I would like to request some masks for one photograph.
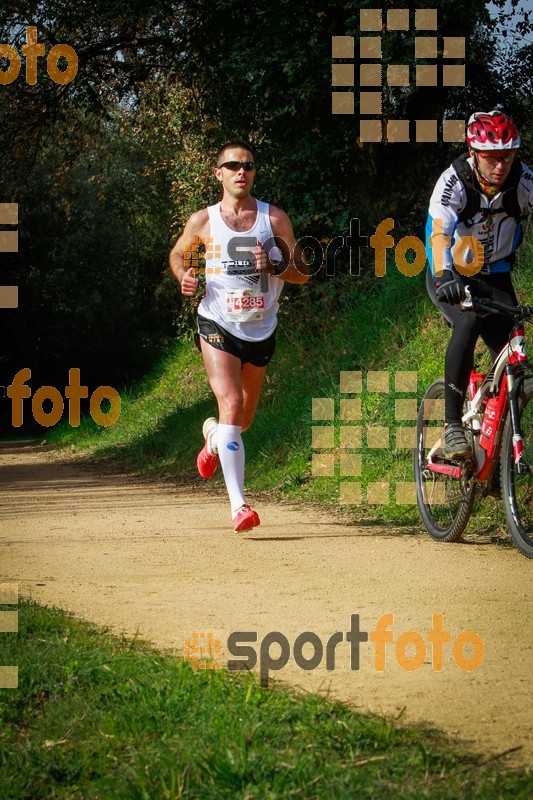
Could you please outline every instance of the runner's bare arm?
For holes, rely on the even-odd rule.
[[[295,238],[291,222],[287,214],[280,209],[274,206],[270,206],[270,216],[272,229],[275,237],[278,237],[276,243],[281,251],[285,262],[287,265],[284,270],[278,277],[290,283],[299,283],[303,284],[309,280],[308,267],[302,250]]]
[[[198,281],[194,268],[187,266],[190,261],[190,255],[185,260],[185,255],[191,253],[195,244],[199,238],[205,237],[208,232],[206,228],[209,219],[207,209],[203,209],[191,215],[186,224],[183,232],[176,242],[170,254],[169,259],[170,270],[180,284],[182,295],[193,296],[197,290]]]

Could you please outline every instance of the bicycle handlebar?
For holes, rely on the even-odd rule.
[[[511,305],[489,298],[481,298],[473,296],[469,286],[465,284],[465,291],[466,299],[460,304],[463,311],[469,310],[474,312],[493,313],[499,312],[519,317],[527,318],[533,316],[533,306],[525,306],[521,305],[515,306]]]

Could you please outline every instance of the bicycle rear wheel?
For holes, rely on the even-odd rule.
[[[421,519],[429,534],[437,541],[454,542],[459,540],[468,522],[474,501],[475,489],[473,480],[455,479],[450,476],[433,472],[427,468],[428,455],[437,440],[443,435],[444,419],[444,380],[440,379],[434,382],[428,389],[423,399],[418,416],[416,430],[416,442],[414,454],[414,467],[417,501]]]
[[[501,468],[502,498],[505,514],[511,535],[516,546],[526,557],[533,558],[533,491],[531,474],[519,474],[516,469],[513,456],[513,433],[510,414],[508,414],[504,430],[501,458]],[[523,438],[525,460],[530,466],[533,462],[533,396],[533,379],[529,379],[524,382],[519,399],[520,422]]]

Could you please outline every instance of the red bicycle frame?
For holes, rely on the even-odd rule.
[[[491,477],[498,462],[501,448],[503,431],[509,407],[509,398],[512,398],[517,376],[522,370],[522,366],[527,360],[524,329],[521,323],[514,329],[510,339],[503,347],[494,362],[488,374],[481,374],[472,370],[468,383],[469,407],[462,420],[466,427],[471,427],[473,434],[475,464],[473,477],[476,483],[486,483]],[[460,466],[437,462],[432,459],[443,445],[439,439],[428,455],[427,468],[434,472],[447,475],[456,479],[461,478],[467,469],[471,471],[472,461]],[[518,466],[523,456],[523,442],[520,434],[514,425],[513,450],[515,462]]]

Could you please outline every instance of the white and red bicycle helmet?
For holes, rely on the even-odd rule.
[[[510,117],[498,110],[487,112],[476,112],[472,114],[468,122],[466,137],[467,144],[474,150],[483,151],[489,151],[494,150],[499,151],[517,149],[521,144],[520,136],[515,124]]]

